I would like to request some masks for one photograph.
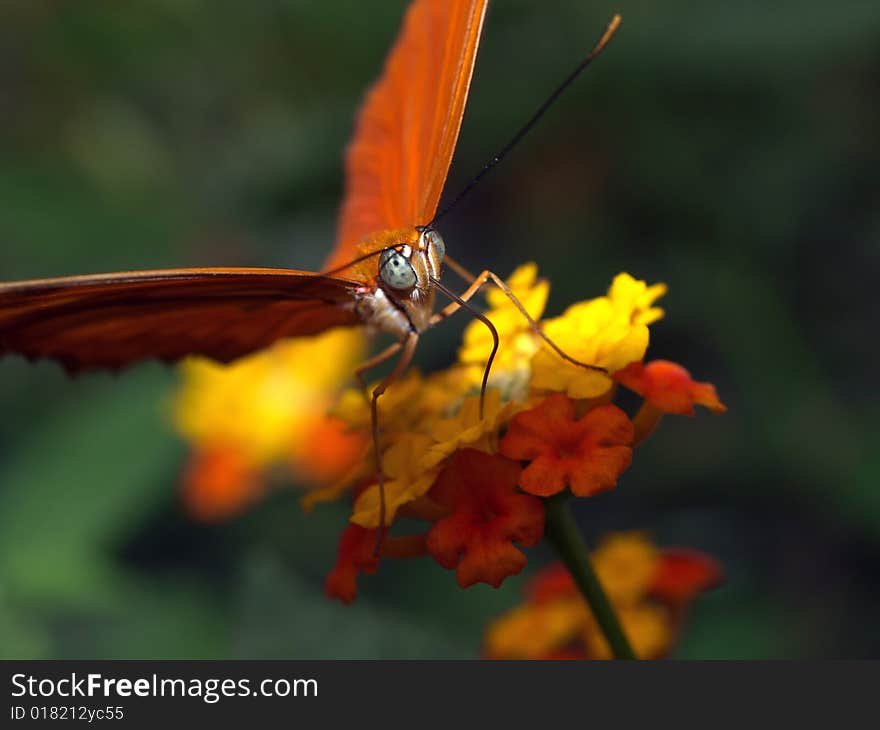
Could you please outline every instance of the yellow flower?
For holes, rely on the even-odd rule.
[[[461,368],[452,368],[425,378],[414,371],[393,384],[379,400],[380,448],[382,468],[385,476],[386,523],[390,525],[400,507],[423,496],[431,487],[443,461],[459,447],[468,446],[490,450],[496,446],[499,422],[513,414],[512,406],[502,407],[500,394],[494,390],[487,391],[484,418],[479,415],[479,396],[464,397],[473,388]],[[370,409],[364,394],[354,389],[345,392],[333,414],[343,419],[353,428],[368,432],[370,428]],[[375,528],[379,525],[380,499],[378,484],[373,484],[362,492],[356,501],[351,521],[366,528]],[[341,483],[304,498],[304,506],[310,509],[315,503],[340,496],[345,491]],[[372,456],[359,476],[353,472],[351,481],[372,470]]]
[[[600,366],[612,373],[635,361],[642,360],[648,345],[649,336],[647,324],[662,316],[662,310],[650,306],[666,290],[663,285],[648,286],[626,274],[620,274],[614,280],[607,296],[576,304],[568,308],[562,316],[548,321],[543,326],[544,333],[564,352],[580,362]],[[612,387],[612,381],[608,375],[580,367],[563,360],[545,344],[532,359],[532,388],[563,392],[573,398],[593,398],[601,396]]]
[[[435,421],[458,407],[468,391],[474,388],[467,374],[461,367],[437,372],[426,378],[414,369],[394,382],[377,401],[378,417],[382,442],[381,447],[394,442],[399,434],[417,432],[426,433]],[[371,428],[370,401],[359,388],[345,390],[332,414],[347,423],[352,429],[369,433]],[[371,393],[376,385],[370,385],[367,392]]]
[[[337,329],[315,337],[282,341],[268,349],[226,365],[199,358],[191,358],[182,364],[183,383],[174,403],[173,418],[180,433],[196,445],[219,443],[235,448],[249,463],[262,466],[277,460],[307,465],[309,461],[307,436],[324,417],[343,383],[349,378],[356,363],[362,358],[364,347],[363,334],[355,330]]]
[[[614,279],[607,295],[614,305],[625,317],[629,317],[634,324],[650,325],[664,316],[664,309],[652,306],[658,299],[666,294],[667,290],[666,285],[661,283],[649,286],[643,281],[637,280],[628,273],[620,273]]]
[[[421,497],[430,489],[440,468],[428,469],[423,468],[424,456],[433,441],[425,435],[403,433],[383,454],[382,461],[383,471],[386,477],[385,484],[386,525],[392,524],[399,508],[403,505]],[[380,518],[380,497],[378,483],[369,487],[361,493],[355,503],[351,521],[363,527],[372,528],[378,526]]]
[[[475,396],[465,399],[455,416],[434,421],[429,430],[433,443],[421,462],[425,468],[430,468],[438,464],[458,449],[465,446],[489,452],[497,451],[498,432],[501,424],[512,417],[517,407],[514,403],[502,404],[500,391],[491,389],[486,392],[483,414],[480,418],[480,396]]]
[[[383,433],[396,433],[409,430],[412,423],[418,422],[421,416],[421,395],[424,385],[424,379],[418,371],[413,369],[392,384],[377,401],[378,416]],[[371,426],[371,413],[369,396],[378,384],[371,384],[366,393],[358,387],[345,389],[331,413],[347,423],[351,428],[369,433]]]
[[[457,413],[468,397],[479,392],[479,387],[472,378],[467,368],[455,366],[433,373],[425,379],[423,388],[419,396],[421,412],[426,416],[412,428],[426,433],[430,433],[438,419],[448,418]]]

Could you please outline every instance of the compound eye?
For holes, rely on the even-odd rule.
[[[379,274],[382,281],[393,289],[398,290],[406,290],[416,286],[417,278],[415,271],[406,257],[395,249],[387,249],[382,254],[379,261]]]
[[[444,240],[439,233],[433,230],[428,230],[423,234],[425,240],[435,253],[440,262],[444,258],[446,249]]]

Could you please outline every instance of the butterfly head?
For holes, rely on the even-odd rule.
[[[378,265],[378,278],[382,285],[389,288],[399,296],[404,296],[417,288],[426,292],[430,289],[429,282],[431,277],[439,278],[445,251],[445,244],[440,234],[432,229],[415,230],[419,237],[411,243],[399,243],[385,248],[379,256]]]
[[[361,241],[358,248],[364,253],[353,277],[371,282],[362,291],[358,307],[362,319],[376,328],[401,337],[412,331],[421,332],[428,328],[433,309],[436,291],[431,279],[439,279],[446,247],[442,238],[435,230],[425,227],[414,228],[386,230],[372,234]]]

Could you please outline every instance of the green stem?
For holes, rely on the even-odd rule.
[[[626,637],[616,614],[594,570],[589,558],[588,549],[569,510],[567,502],[569,496],[560,494],[545,501],[546,509],[546,519],[545,536],[567,568],[593,613],[616,659],[637,659]]]

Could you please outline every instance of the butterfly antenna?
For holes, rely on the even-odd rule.
[[[497,165],[503,160],[506,156],[529,132],[562,94],[599,55],[619,28],[622,18],[616,13],[610,22],[590,53],[565,79],[548,97],[533,115],[519,130],[507,144],[485,164],[481,170],[461,191],[456,197],[438,213],[427,227],[432,227],[463,200],[470,191],[474,187]]]

